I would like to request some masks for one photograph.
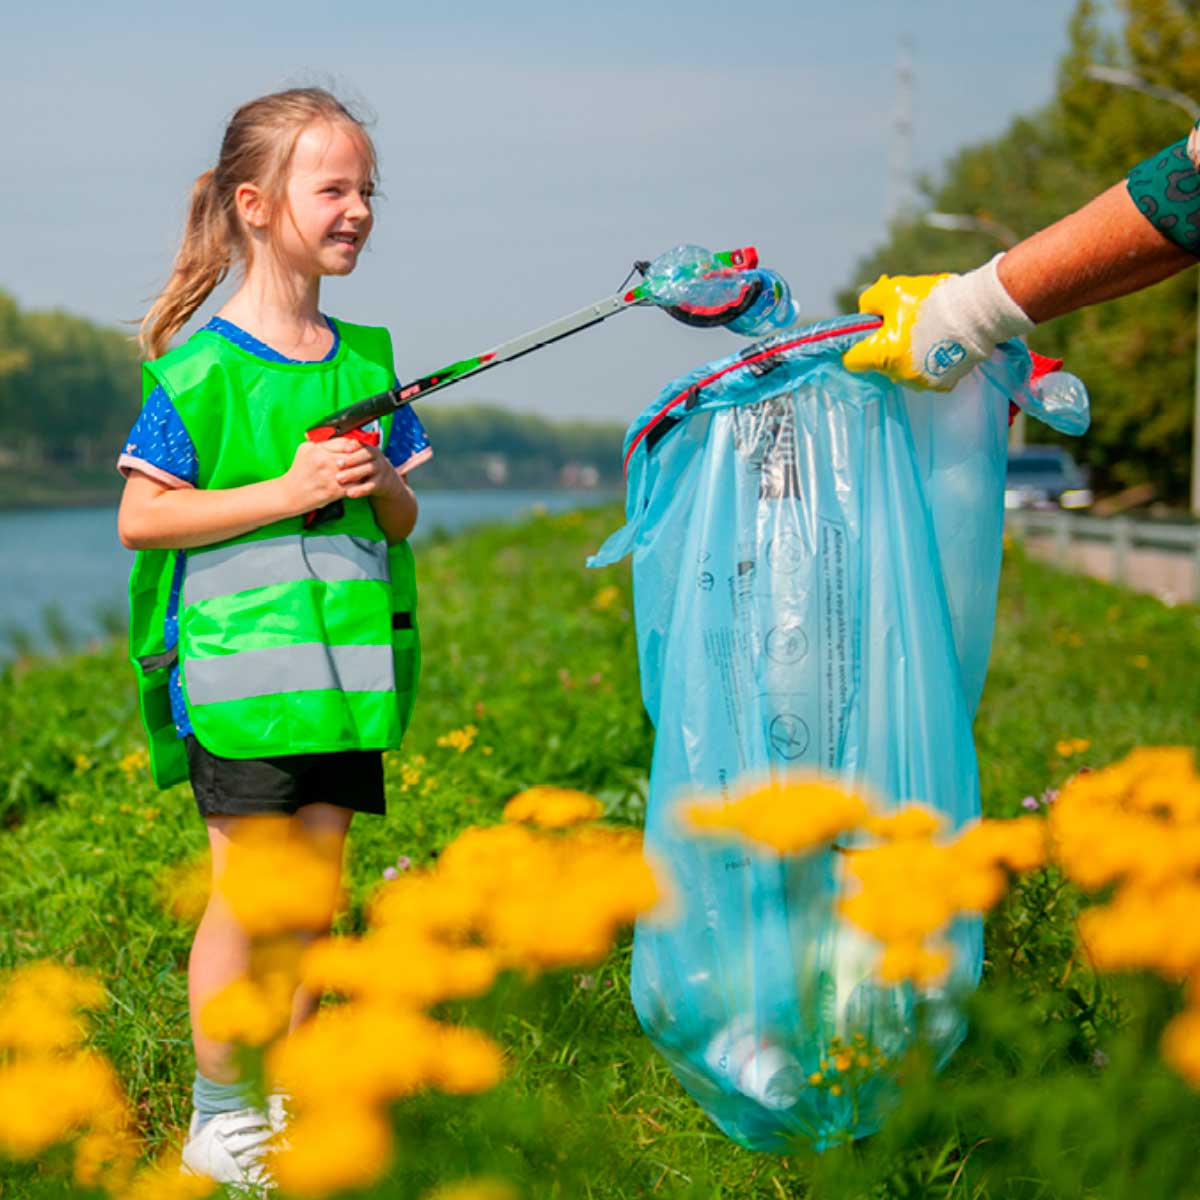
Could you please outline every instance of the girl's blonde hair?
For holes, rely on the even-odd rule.
[[[269,198],[272,224],[283,212],[287,176],[297,139],[312,123],[323,122],[346,125],[360,140],[372,183],[376,173],[376,153],[363,122],[329,92],[319,88],[289,89],[259,98],[239,107],[226,127],[217,166],[202,173],[193,185],[183,236],[168,282],[141,321],[139,339],[146,358],[155,359],[165,352],[171,339],[227,275],[234,262],[248,260],[249,248],[235,208],[235,191],[241,183],[252,182],[263,188]]]

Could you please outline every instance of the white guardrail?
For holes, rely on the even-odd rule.
[[[1061,510],[1010,509],[1006,511],[1006,531],[1023,540],[1050,539],[1051,561],[1068,568],[1087,565],[1079,563],[1080,552],[1090,548],[1105,548],[1108,553],[1108,568],[1102,575],[1112,582],[1146,591],[1175,593],[1174,598],[1200,604],[1200,523],[1176,524],[1136,519],[1126,516],[1103,518],[1081,515]],[[1157,586],[1150,576],[1169,569],[1176,578],[1185,578],[1190,586],[1190,595],[1177,595],[1179,589]],[[1190,573],[1184,566],[1190,558]],[[1089,573],[1102,574],[1092,568]]]

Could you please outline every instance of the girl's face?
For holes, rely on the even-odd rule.
[[[346,275],[352,271],[373,225],[371,167],[361,141],[342,125],[319,123],[308,126],[297,138],[285,193],[285,209],[275,226],[274,249],[287,265],[307,276]]]

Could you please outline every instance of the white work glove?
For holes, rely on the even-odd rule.
[[[881,328],[843,354],[843,363],[851,371],[879,371],[902,385],[947,392],[979,363],[989,357],[1000,341],[1029,332],[1035,325],[1015,302],[999,280],[997,269],[1001,254],[988,263],[964,275],[882,276],[860,296],[859,311],[883,317]]]

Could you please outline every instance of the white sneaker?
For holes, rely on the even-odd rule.
[[[256,1108],[249,1107],[215,1115],[201,1126],[198,1112],[193,1114],[181,1158],[183,1169],[217,1182],[247,1185],[259,1189],[269,1189],[275,1186],[263,1159],[274,1132],[274,1112],[269,1115]]]

